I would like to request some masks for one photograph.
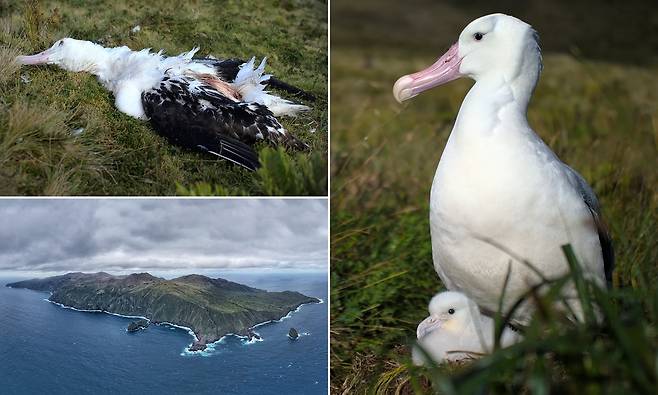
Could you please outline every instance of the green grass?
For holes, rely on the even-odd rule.
[[[552,391],[599,393],[646,392],[647,384],[633,377],[637,360],[641,364],[642,372],[655,387],[658,348],[655,307],[658,294],[658,189],[658,87],[656,66],[633,66],[581,59],[561,54],[545,54],[545,69],[529,109],[530,124],[561,158],[584,175],[598,194],[615,243],[617,265],[614,275],[614,290],[608,295],[593,295],[595,305],[611,309],[602,324],[570,326],[539,317],[526,341],[513,350],[502,351],[478,362],[443,366],[434,371],[411,369],[408,345],[414,340],[416,324],[425,317],[428,301],[442,286],[433,268],[429,236],[428,201],[433,174],[461,103],[472,81],[458,81],[433,90],[401,106],[394,101],[391,91],[396,78],[430,64],[439,54],[417,53],[400,47],[355,49],[348,46],[332,48],[332,75],[331,247],[332,283],[331,304],[331,384],[333,393],[410,393],[434,389],[444,393],[479,393],[486,387],[497,393],[545,393]]]
[[[327,3],[322,1],[283,0],[259,1],[173,1],[147,2],[131,0],[116,2],[94,1],[0,1],[0,195],[170,195],[194,189],[223,194],[258,195],[273,194],[326,195],[327,189]],[[204,155],[175,147],[154,133],[148,124],[132,118],[115,110],[113,97],[91,75],[70,73],[53,67],[19,67],[12,61],[17,54],[35,53],[49,47],[55,40],[65,36],[90,40],[109,46],[126,45],[134,49],[148,48],[163,49],[169,54],[177,54],[200,45],[200,57],[211,54],[218,57],[268,57],[268,72],[315,95],[318,101],[309,104],[313,110],[297,118],[281,118],[283,126],[312,147],[309,152],[275,151],[262,144],[257,147],[261,156],[272,156],[274,151],[294,179],[302,179],[302,186],[270,185],[273,179],[282,180],[281,167],[271,160],[256,174]],[[138,24],[142,30],[134,34],[130,30]],[[85,129],[78,137],[71,132],[80,128]]]

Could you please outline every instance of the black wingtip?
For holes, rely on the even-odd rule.
[[[219,147],[214,150],[208,148],[202,145],[197,146],[204,151],[212,154],[252,171],[256,171],[261,166],[259,160],[257,153],[252,148],[245,144],[236,140],[232,141],[228,139],[221,139],[218,146]]]
[[[284,82],[280,80],[275,77],[271,77],[265,82],[268,87],[281,90],[291,94],[301,99],[307,101],[314,102],[318,99],[314,95],[299,88],[290,84]]]

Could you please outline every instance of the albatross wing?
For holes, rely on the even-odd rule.
[[[614,253],[614,249],[611,236],[603,217],[597,196],[587,182],[576,170],[565,164],[563,164],[566,168],[569,179],[571,183],[577,190],[591,213],[597,230],[602,252],[604,267],[604,272],[606,280],[609,286],[612,284],[612,274],[615,264]]]
[[[158,86],[146,91],[141,95],[145,113],[158,133],[177,145],[196,150],[200,149],[226,159],[253,170],[259,167],[258,156],[249,145],[263,139],[284,140],[289,136],[267,108],[258,104],[235,102],[212,89],[199,86],[199,82],[189,77],[165,77]]]
[[[174,76],[163,78],[160,84],[142,94],[142,102],[145,113],[156,131],[174,143],[187,148],[203,150],[232,161],[253,170],[259,166],[257,156],[249,145],[261,141],[301,148],[307,148],[304,144],[286,131],[267,107],[257,103],[249,103],[236,101],[222,92],[211,86],[190,76]]]

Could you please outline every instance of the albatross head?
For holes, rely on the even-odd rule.
[[[20,64],[27,65],[54,64],[66,70],[75,72],[82,71],[94,71],[106,59],[106,51],[102,46],[88,41],[72,39],[73,38],[64,38],[57,41],[48,49],[37,54],[26,56],[17,56],[16,61]]]
[[[497,78],[510,82],[521,76],[528,77],[533,89],[541,69],[541,55],[537,39],[537,34],[530,25],[514,17],[502,14],[492,14],[475,19],[462,31],[457,42],[431,66],[414,74],[406,75],[398,79],[393,88],[394,97],[399,102],[412,98],[424,91],[462,77],[467,76],[477,81],[489,78]]]
[[[437,329],[445,330],[458,333],[462,333],[470,323],[471,315],[479,311],[476,305],[462,293],[451,291],[446,291],[438,294],[433,297],[429,304],[429,308],[430,316],[423,320],[417,327],[417,338],[421,339]]]

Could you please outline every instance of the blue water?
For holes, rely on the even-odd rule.
[[[6,288],[5,284],[19,279],[0,279],[0,394],[81,394],[128,393],[161,394],[326,394],[328,386],[327,280],[325,274],[278,274],[212,273],[221,277],[267,290],[292,290],[323,299],[326,303],[305,305],[288,319],[258,327],[257,331],[265,340],[249,344],[231,335],[206,356],[187,355],[184,351],[193,339],[185,330],[152,324],[148,329],[130,334],[125,329],[131,319],[100,313],[78,312],[44,301],[48,294],[29,290]],[[287,335],[290,326],[304,334],[296,341],[288,340]]]

